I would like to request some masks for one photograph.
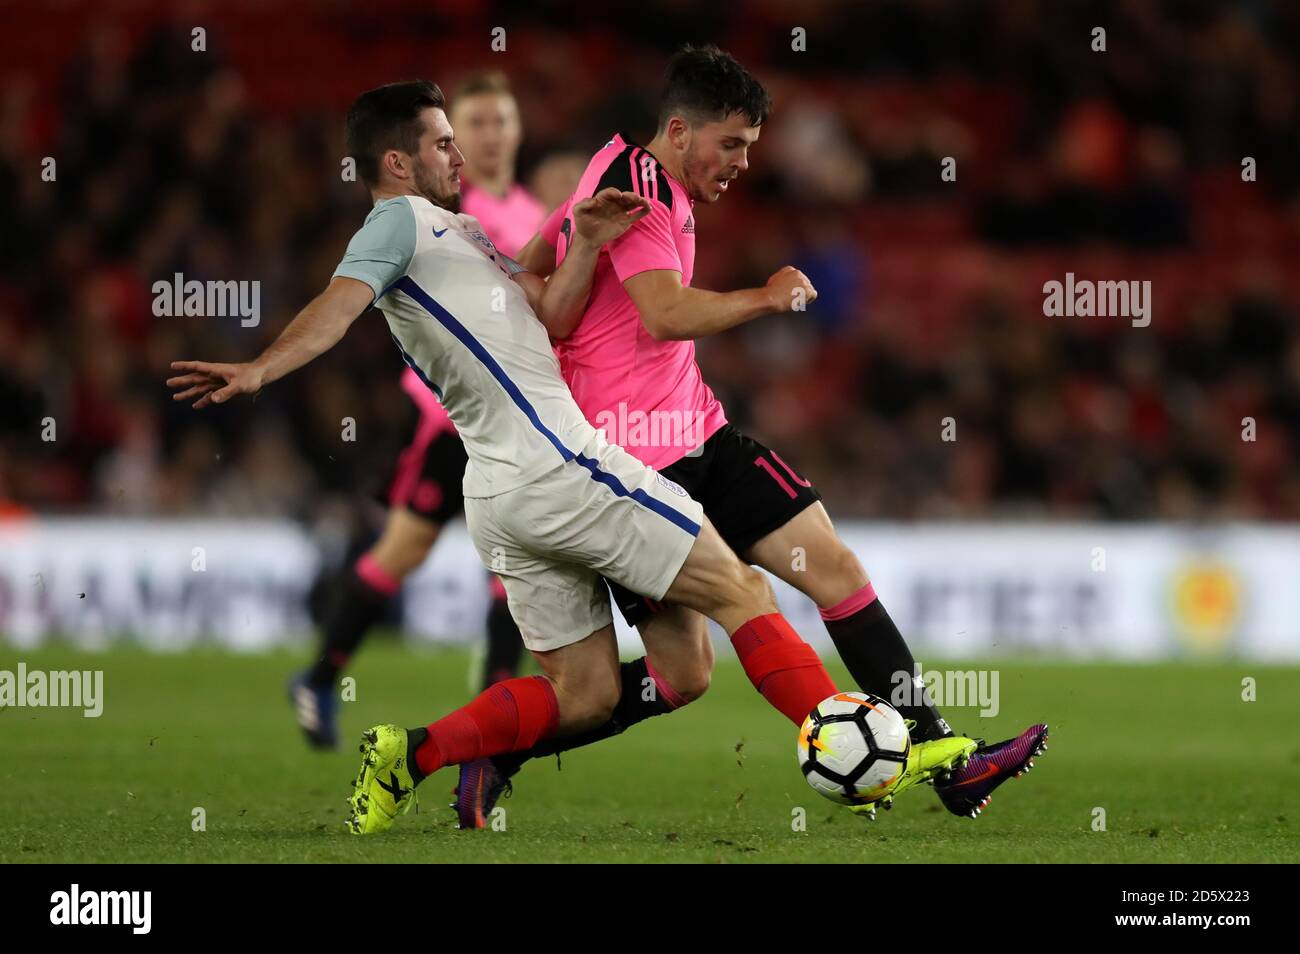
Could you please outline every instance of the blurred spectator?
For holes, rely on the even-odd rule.
[[[119,14],[82,0],[25,24],[27,36],[0,74],[0,514],[38,511],[289,516],[308,521],[348,510],[339,503],[371,489],[390,462],[407,404],[396,383],[401,364],[377,313],[356,323],[345,346],[253,400],[195,414],[170,402],[162,383],[172,358],[248,359],[323,285],[369,205],[360,184],[342,181],[342,110],[357,91],[393,79],[429,74],[451,89],[458,75],[491,59],[515,80],[528,132],[522,174],[549,208],[564,198],[554,188],[619,128],[648,139],[664,56],[682,40],[713,39],[739,55],[774,90],[777,106],[740,183],[717,206],[698,208],[698,286],[726,289],[759,283],[787,262],[805,269],[822,293],[807,314],[764,319],[698,346],[705,373],[739,424],[772,441],[818,483],[836,515],[892,518],[1005,516],[1300,519],[1300,325],[1300,96],[1296,73],[1300,8],[1279,0],[1239,3],[830,2],[807,14],[808,52],[793,52],[783,4],[754,3],[743,17],[662,2],[611,25],[550,3],[508,16],[508,53],[488,53],[489,3],[459,21],[410,0],[379,5],[410,17],[401,35],[371,29],[369,14],[291,0],[234,8],[202,6],[208,50],[194,53],[188,26],[146,5]],[[1066,275],[1153,282],[1154,321],[1142,329],[1121,318],[1044,318],[1041,285]],[[185,278],[261,281],[261,319],[155,317],[152,284]],[[1091,28],[1107,25],[1108,51],[1091,52]],[[41,177],[45,156],[58,162],[55,181]],[[1244,158],[1253,158],[1258,181],[1242,180]],[[287,16],[295,22],[292,44],[277,33]],[[344,418],[355,421],[356,441],[342,439]]]

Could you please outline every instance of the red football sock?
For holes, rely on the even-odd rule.
[[[754,618],[742,625],[731,637],[731,641],[750,680],[767,701],[798,726],[819,703],[835,693],[836,689],[817,654],[799,636],[781,614],[774,613]]]
[[[428,726],[428,736],[415,751],[415,760],[419,771],[426,776],[449,764],[458,764],[503,753],[530,749],[539,741],[553,734],[558,726],[559,712],[555,692],[549,680],[541,675],[503,680],[488,688],[468,704]]]

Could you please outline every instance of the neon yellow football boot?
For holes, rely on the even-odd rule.
[[[351,833],[359,835],[375,834],[389,829],[398,815],[406,813],[416,801],[415,783],[408,765],[408,731],[395,725],[377,725],[364,732],[360,749],[363,757],[361,769],[354,783],[354,792],[349,799],[350,813],[345,825]]]
[[[875,820],[877,807],[882,807],[889,811],[895,797],[915,785],[945,778],[965,764],[978,746],[977,740],[962,736],[951,736],[943,738],[911,744],[905,770],[889,793],[877,801],[868,804],[848,806],[851,812]],[[914,723],[909,719],[909,730]]]

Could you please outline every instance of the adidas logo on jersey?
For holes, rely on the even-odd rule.
[[[680,231],[684,234],[694,234],[695,230],[695,226],[693,218],[693,215],[688,215],[688,218]]]

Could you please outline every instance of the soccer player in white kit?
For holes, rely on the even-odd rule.
[[[395,462],[382,499],[388,511],[380,537],[339,575],[321,626],[320,648],[313,664],[293,677],[288,688],[297,722],[313,748],[336,748],[339,736],[338,681],[370,631],[383,616],[408,576],[423,564],[447,524],[463,512],[462,480],[468,459],[458,433],[435,395],[408,366],[401,375],[401,386],[414,404],[409,439]],[[524,136],[518,106],[504,73],[486,72],[469,75],[459,86],[449,113],[466,153],[457,210],[474,216],[497,248],[514,258],[541,225],[548,209],[515,180],[516,160]],[[486,618],[486,650],[482,672],[482,687],[516,675],[524,648],[499,578],[489,573],[491,601]],[[581,167],[575,171],[563,199],[576,184]],[[465,788],[466,799],[475,795],[472,783]],[[547,275],[554,267],[553,260],[538,274]]]
[[[739,561],[686,492],[603,437],[585,418],[565,385],[540,316],[571,315],[585,306],[600,247],[623,233],[648,208],[643,198],[611,188],[574,205],[574,244],[548,281],[529,273],[495,249],[473,218],[444,209],[459,188],[460,157],[437,85],[423,81],[387,85],[361,95],[348,112],[349,147],[376,203],[328,286],[254,362],[239,364],[174,361],[176,400],[195,399],[196,409],[259,390],[332,347],[372,302],[383,312],[405,361],[439,397],[463,438],[469,459],[464,480],[467,524],[482,561],[505,582],[512,615],[544,675],[499,681],[466,705],[420,729],[376,725],[365,734],[347,827],[357,835],[383,831],[413,803],[415,786],[439,768],[529,748],[547,737],[581,733],[607,721],[621,693],[609,597],[602,576],[652,599],[681,604],[713,618],[745,651],[741,660],[749,679],[766,699],[796,725],[835,688],[817,656],[780,614],[765,576]],[[929,777],[944,766],[926,764],[920,754],[904,773]]]

